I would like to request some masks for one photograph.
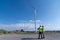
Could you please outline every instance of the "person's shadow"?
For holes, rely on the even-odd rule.
[[[20,40],[40,40],[42,39],[34,38],[23,38]]]

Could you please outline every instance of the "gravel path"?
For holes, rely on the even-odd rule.
[[[37,39],[38,35],[39,34],[7,34],[5,35],[0,35],[0,40],[39,40]],[[47,34],[49,35],[45,35],[45,39],[38,39],[41,40],[60,40],[60,34]]]

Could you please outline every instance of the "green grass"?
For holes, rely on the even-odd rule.
[[[23,32],[14,30],[15,31],[11,31],[0,29],[0,34],[38,34],[38,32],[31,31],[27,31]],[[47,32],[43,32],[46,34],[60,34],[60,31],[45,31]]]

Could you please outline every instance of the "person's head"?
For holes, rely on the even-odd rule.
[[[44,28],[43,24],[42,27]]]
[[[41,25],[40,26],[41,28]]]

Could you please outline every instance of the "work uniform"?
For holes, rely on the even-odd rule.
[[[41,38],[45,37],[44,36],[43,31],[44,33],[44,29],[41,25],[38,29],[39,30],[39,34],[38,39]]]

